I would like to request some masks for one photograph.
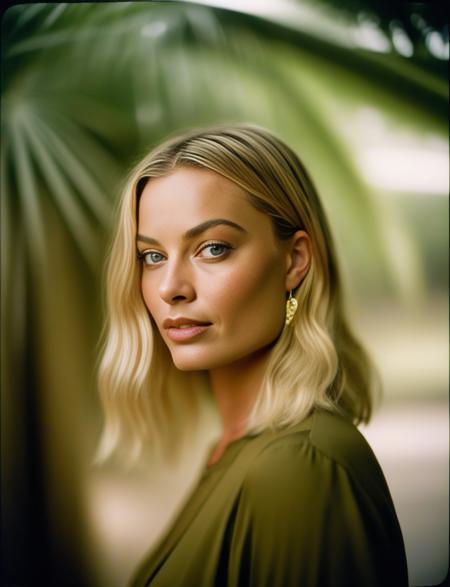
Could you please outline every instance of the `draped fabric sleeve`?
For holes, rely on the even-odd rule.
[[[354,471],[325,454],[306,439],[270,445],[255,459],[247,474],[236,502],[228,534],[227,587],[346,587],[350,586],[379,587],[408,587],[406,560],[402,537],[392,501],[383,477],[378,480],[376,470],[371,484],[367,485],[367,475],[362,481]]]

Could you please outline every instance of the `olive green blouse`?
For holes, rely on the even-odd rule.
[[[347,418],[317,409],[309,418],[294,427],[242,437],[229,445],[219,462],[207,468],[170,529],[142,564],[131,583],[131,587],[320,587],[406,587],[408,583],[404,545],[394,506],[382,471],[370,447],[358,429]]]

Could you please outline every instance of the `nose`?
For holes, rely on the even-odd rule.
[[[159,285],[159,293],[161,298],[168,304],[172,305],[183,301],[188,302],[194,300],[196,295],[192,277],[190,270],[182,263],[174,263],[166,262],[165,272]]]

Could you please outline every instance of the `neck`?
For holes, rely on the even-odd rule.
[[[232,364],[209,371],[211,388],[216,399],[222,423],[222,442],[230,442],[245,434],[248,417],[260,390],[269,356],[270,350],[266,348]]]

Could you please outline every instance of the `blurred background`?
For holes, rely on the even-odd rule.
[[[193,440],[183,469],[126,472],[113,465],[93,468],[92,460],[102,421],[95,381],[95,368],[102,317],[102,276],[104,255],[111,228],[111,211],[130,166],[169,133],[218,122],[251,121],[274,130],[299,153],[316,181],[336,238],[355,329],[376,358],[384,380],[384,398],[370,425],[361,429],[376,452],[389,482],[404,535],[412,586],[439,584],[448,571],[448,82],[449,37],[444,3],[396,0],[246,0],[206,0],[202,2],[145,2],[17,5],[4,12],[2,24],[1,280],[2,370],[2,586],[123,587],[139,559],[165,527],[201,465],[207,440],[215,433],[210,414],[205,410],[204,426]]]

